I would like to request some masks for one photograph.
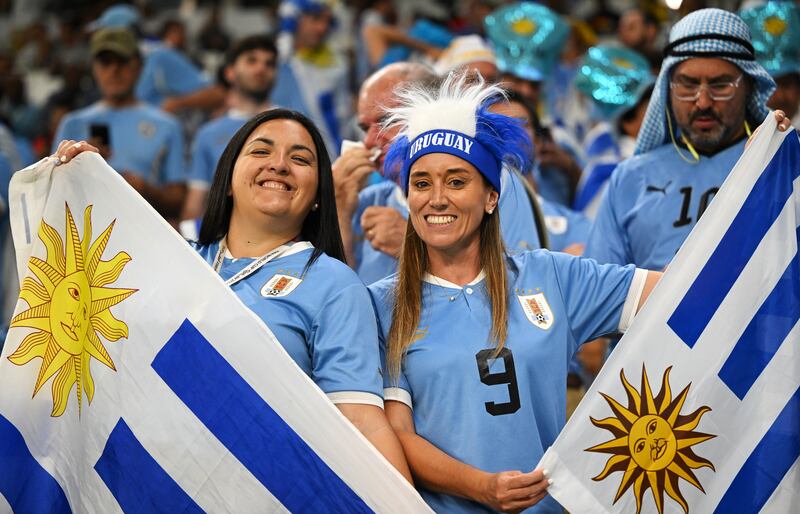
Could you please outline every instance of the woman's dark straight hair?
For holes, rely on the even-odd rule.
[[[270,109],[255,116],[242,126],[231,139],[223,152],[217,165],[212,185],[209,193],[207,209],[202,221],[198,241],[202,245],[210,245],[222,239],[228,231],[233,205],[233,198],[230,193],[232,177],[235,164],[244,144],[253,131],[263,123],[274,120],[286,119],[298,122],[306,129],[313,140],[317,156],[318,172],[318,187],[315,202],[319,205],[316,209],[309,212],[303,223],[300,236],[314,245],[314,249],[306,265],[306,270],[322,253],[346,263],[345,255],[338,222],[331,163],[324,141],[319,131],[311,120],[299,112],[285,109]]]

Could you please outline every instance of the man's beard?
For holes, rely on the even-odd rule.
[[[680,127],[681,131],[689,142],[698,150],[707,153],[715,152],[716,150],[730,142],[737,129],[736,127],[725,124],[718,114],[711,109],[694,112],[690,117],[688,124]],[[699,117],[706,117],[714,119],[718,124],[716,128],[706,131],[700,130],[696,130],[692,127],[692,123]]]
[[[269,98],[272,87],[272,83],[270,85],[264,88],[257,89],[240,87],[239,90],[240,94],[245,97],[257,104],[262,104],[267,102]]]

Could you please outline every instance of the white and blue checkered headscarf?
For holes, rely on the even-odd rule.
[[[665,111],[668,104],[669,85],[672,69],[678,64],[689,59],[699,57],[721,58],[734,64],[753,79],[754,86],[747,100],[747,114],[750,119],[761,121],[766,117],[769,111],[766,105],[776,86],[774,81],[763,67],[755,61],[750,30],[741,18],[734,13],[714,8],[709,8],[693,12],[675,24],[670,32],[669,43],[665,50],[665,57],[640,131],[638,135],[635,153],[640,154],[647,152],[670,141]]]

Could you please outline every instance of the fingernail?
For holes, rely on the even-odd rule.
[[[547,481],[548,485],[552,485],[553,483],[553,479],[548,479]]]
[[[543,473],[545,476],[549,475],[549,470],[545,469],[543,469]]]
[[[62,155],[60,158],[60,162],[64,163],[68,160],[67,159],[66,155]]]

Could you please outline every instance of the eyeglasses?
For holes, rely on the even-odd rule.
[[[690,83],[679,80],[670,82],[670,88],[675,98],[680,101],[693,102],[699,99],[702,89],[706,90],[711,100],[716,101],[726,101],[732,99],[735,95],[742,79],[743,75],[741,75],[733,81],[705,83]]]

